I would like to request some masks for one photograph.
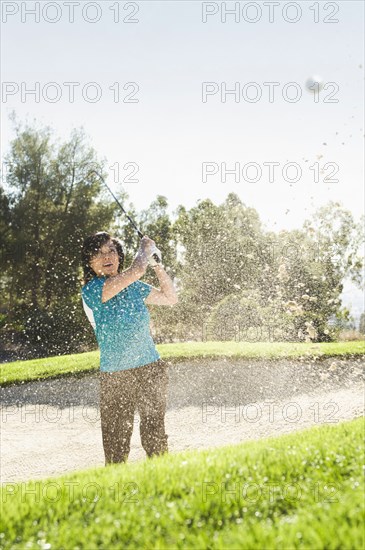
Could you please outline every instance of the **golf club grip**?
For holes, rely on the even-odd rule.
[[[152,258],[159,264],[161,264],[161,261],[159,256],[155,253],[153,255],[152,253]],[[141,231],[137,229],[139,237],[142,239],[144,235]]]
[[[156,262],[160,264],[161,262],[159,257],[155,252],[152,256],[152,257]]]

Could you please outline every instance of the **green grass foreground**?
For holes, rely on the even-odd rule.
[[[252,343],[227,341],[219,342],[208,342],[191,342],[172,344],[161,344],[156,346],[162,358],[173,362],[200,359],[255,359],[274,359],[308,357],[328,357],[335,356],[350,357],[365,354],[365,341],[358,341],[327,343],[280,343],[256,342]],[[100,351],[98,350],[92,352],[5,363],[0,364],[0,386],[28,381],[99,370]]]
[[[364,455],[363,440],[364,430],[363,417],[352,421],[320,426],[279,437],[203,451],[187,451],[128,464],[119,464],[77,472],[60,477],[22,483],[7,483],[2,486],[2,524],[0,528],[1,546],[4,550],[20,548],[47,548],[60,550],[137,548],[144,549],[252,549],[272,548],[359,549],[364,547],[363,500],[364,483],[362,473]]]

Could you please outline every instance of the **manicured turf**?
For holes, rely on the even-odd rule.
[[[364,456],[363,438],[364,430],[363,418],[348,422],[320,426],[280,437],[216,449],[167,455],[131,464],[120,464],[77,472],[57,478],[25,483],[4,484],[2,491],[1,544],[3,549],[109,549],[250,549],[296,548],[315,549],[359,549],[364,547],[363,498],[364,485],[362,471]]]
[[[327,357],[334,356],[351,357],[365,354],[365,341],[358,341],[312,344],[314,343],[262,343],[230,342],[226,341],[220,342],[190,342],[174,344],[166,344],[156,345],[162,358],[173,362],[206,358],[253,359],[273,359],[307,357]],[[99,350],[86,353],[51,357],[40,359],[13,362],[0,364],[0,385],[4,386],[10,384],[52,377],[98,370],[99,366]]]

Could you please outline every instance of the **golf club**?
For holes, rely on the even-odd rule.
[[[116,202],[131,224],[138,234],[141,239],[143,238],[143,234],[136,225],[135,223],[125,210],[122,205],[116,197],[105,181],[105,179],[94,169],[88,173],[88,176],[94,172],[98,177],[104,184],[113,197]],[[159,249],[155,247],[152,252],[151,256],[157,264],[161,264],[161,253]]]

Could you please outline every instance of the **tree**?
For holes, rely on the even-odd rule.
[[[359,326],[359,331],[361,334],[365,334],[365,312],[363,312],[360,317]]]
[[[161,195],[157,195],[156,199],[151,204],[148,209],[141,212],[140,219],[140,226],[143,233],[151,237],[161,251],[163,259],[163,263],[172,273],[175,271],[176,263],[176,249],[172,227],[173,224],[167,211],[168,203],[167,198]]]
[[[199,338],[204,324],[213,307],[221,300],[240,289],[252,289],[256,287],[261,267],[261,259],[256,263],[251,251],[263,244],[263,235],[258,215],[254,209],[247,208],[235,194],[231,193],[222,205],[217,206],[209,199],[202,201],[188,211],[182,205],[178,208],[176,220],[173,227],[177,247],[182,246],[184,251],[179,262],[177,275],[180,281],[181,287],[179,302],[175,308],[180,320],[186,319],[185,329],[181,337]]]
[[[106,194],[95,174],[90,174],[90,168],[96,168],[103,176],[103,163],[98,161],[95,151],[87,144],[84,130],[73,130],[69,141],[57,147],[51,142],[52,134],[50,128],[35,128],[16,124],[15,130],[16,136],[5,159],[7,168],[6,181],[9,190],[6,196],[0,193],[0,207],[10,221],[0,227],[0,238],[3,249],[14,251],[0,276],[9,314],[9,322],[28,328],[28,336],[36,333],[29,326],[29,319],[33,320],[35,327],[37,317],[49,320],[49,327],[53,326],[51,321],[61,308],[65,313],[65,300],[68,304],[77,295],[80,308],[81,259],[80,255],[82,243],[86,235],[105,228],[112,230],[114,214],[117,208],[114,202],[105,202]],[[59,329],[49,329],[48,334],[55,339],[63,331]],[[64,319],[64,326],[74,326],[70,319],[71,311]],[[43,340],[42,345],[49,348],[51,342]],[[59,345],[67,346],[67,341],[60,341]]]
[[[276,325],[282,327],[275,333],[286,339],[313,341],[330,341],[336,338],[337,329],[329,324],[331,317],[347,322],[349,312],[341,306],[340,294],[343,288],[343,279],[349,275],[361,285],[362,260],[357,252],[362,241],[361,224],[356,224],[351,214],[337,203],[330,203],[316,212],[311,220],[306,220],[302,230],[282,231],[277,234],[263,231],[256,211],[245,206],[235,194],[230,193],[222,206],[216,206],[208,198],[189,211],[180,206],[174,229],[177,237],[176,242],[184,246],[185,251],[178,275],[181,280],[180,300],[178,306],[181,319],[188,319],[189,333],[201,334],[201,327],[209,321],[216,325],[217,316],[223,318],[222,312],[232,303],[240,304],[248,292],[253,297],[258,292],[257,306],[262,318],[277,318]]]
[[[318,209],[312,218],[304,222],[303,227],[304,231],[315,238],[317,248],[320,261],[330,263],[335,267],[339,277],[342,280],[347,277],[360,288],[364,289],[364,257],[358,253],[365,241],[365,238],[363,230],[365,219],[363,214],[358,222],[355,222],[352,213],[346,209],[338,202],[330,201],[328,204]]]

